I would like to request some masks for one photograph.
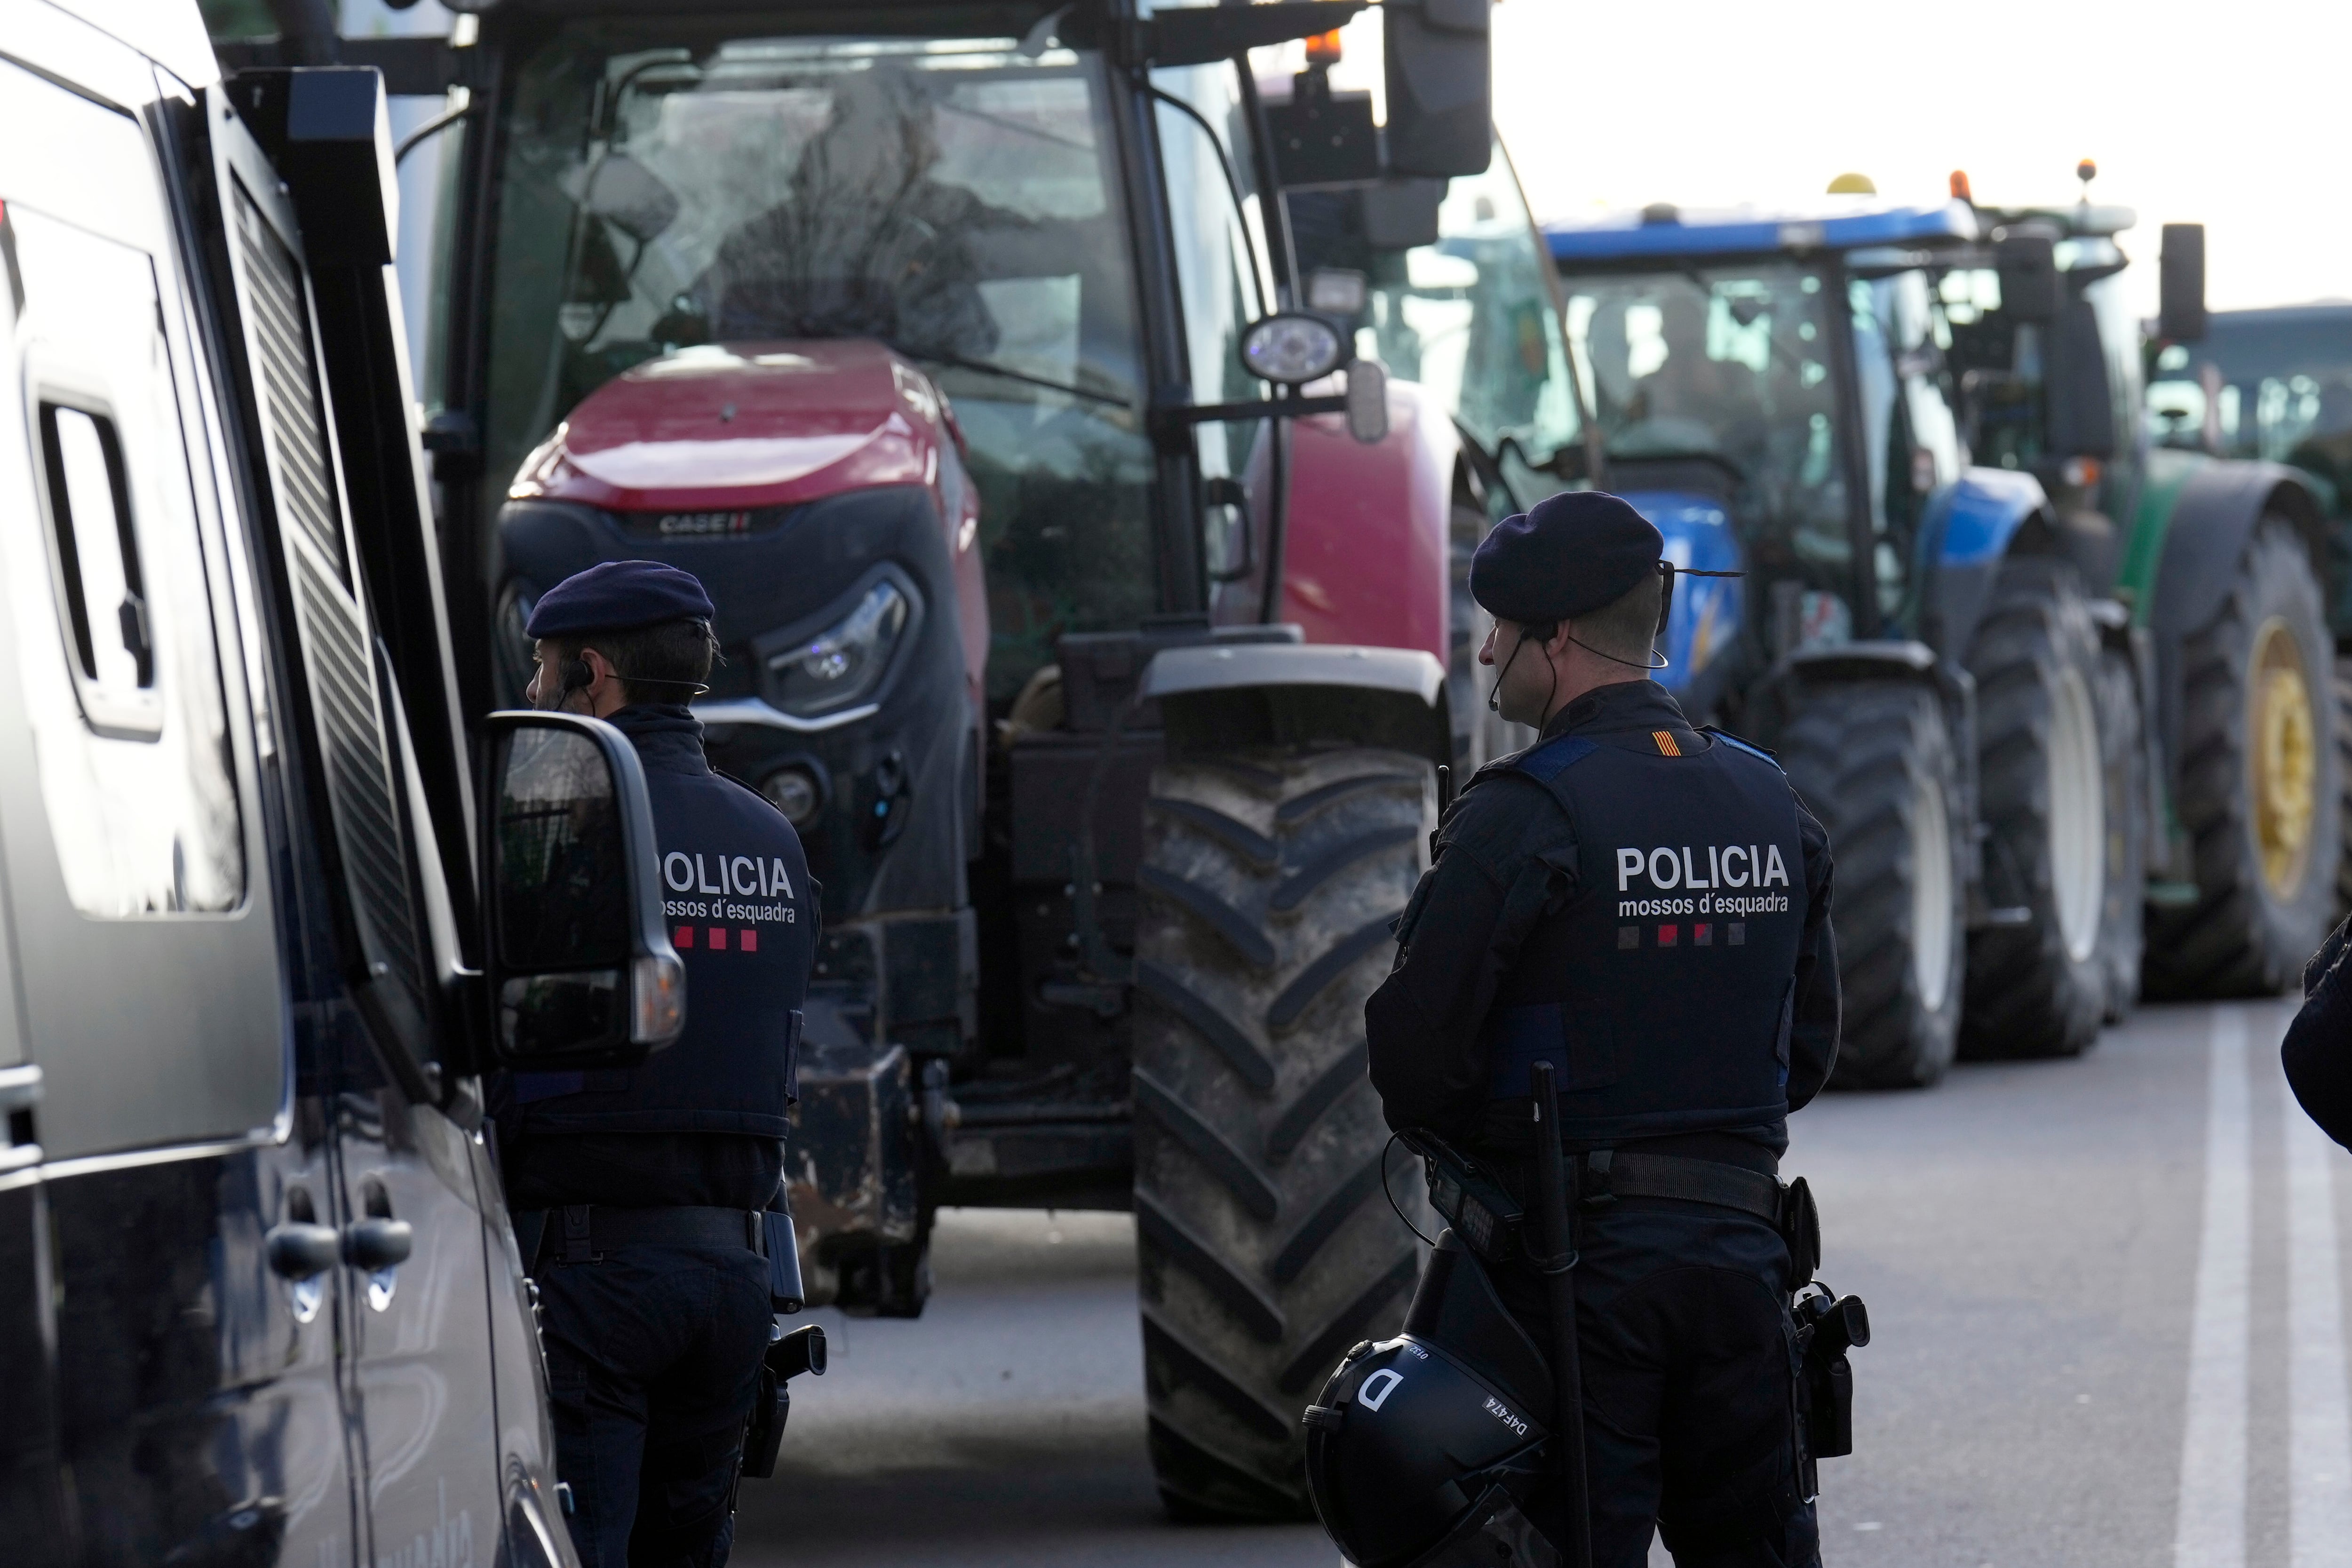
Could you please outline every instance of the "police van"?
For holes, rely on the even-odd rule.
[[[531,1301],[483,1129],[480,1074],[492,1066],[627,1066],[675,1035],[683,1019],[683,973],[663,933],[650,816],[634,751],[607,726],[556,714],[507,714],[462,729],[390,253],[394,196],[381,81],[372,70],[219,72],[195,6],[0,0],[0,1533],[9,1563],[569,1564]]]

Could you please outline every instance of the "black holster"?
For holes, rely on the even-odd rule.
[[[741,1475],[754,1479],[772,1477],[790,1409],[789,1381],[804,1373],[822,1376],[826,1368],[827,1344],[821,1325],[811,1324],[775,1338],[763,1356],[756,1394],[745,1431],[740,1463]]]
[[[1847,1350],[1869,1343],[1870,1331],[1866,1309],[1859,1297],[1838,1297],[1827,1284],[1815,1283],[1799,1294],[1792,1303],[1799,1365],[1795,1392],[1798,1416],[1804,1435],[1804,1489],[1809,1499],[1819,1491],[1814,1460],[1851,1455],[1853,1447],[1852,1406],[1853,1382]]]

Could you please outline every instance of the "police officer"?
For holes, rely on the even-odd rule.
[[[714,1568],[729,1556],[740,1448],[772,1321],[762,1215],[780,1194],[795,1050],[816,931],[817,904],[795,830],[769,802],[710,770],[688,699],[702,690],[715,653],[711,601],[696,577],[667,565],[635,561],[603,563],[558,584],[539,600],[526,628],[536,643],[532,705],[596,717],[619,728],[634,743],[646,776],[674,942],[687,969],[688,1011],[679,1039],[633,1070],[512,1074],[495,1092],[503,1173],[527,1266],[539,1287],[560,1474],[572,1491],[571,1531],[585,1568]]]
[[[1591,1561],[1606,1568],[1642,1564],[1654,1524],[1681,1563],[1792,1565],[1816,1561],[1816,1528],[1792,1418],[1791,1260],[1777,1174],[1789,1111],[1810,1101],[1832,1067],[1840,1021],[1826,837],[1769,754],[1719,732],[1695,731],[1668,692],[1648,679],[1666,584],[1658,531],[1622,499],[1581,491],[1555,496],[1496,526],[1474,556],[1470,590],[1496,620],[1479,658],[1498,670],[1492,704],[1541,731],[1537,745],[1481,768],[1441,826],[1436,857],[1402,918],[1397,962],[1366,1007],[1372,1078],[1391,1126],[1428,1128],[1530,1187],[1530,1068],[1552,1063],[1574,1219],[1576,1342],[1580,1353]],[[1542,1281],[1520,1264],[1496,1269],[1496,1291],[1538,1346],[1556,1344]],[[1567,1555],[1571,1526],[1558,1489],[1528,1499],[1528,1516]]]
[[[2336,1142],[2352,1148],[2352,973],[2347,973],[2346,954],[2352,950],[2352,920],[2337,926],[2307,963],[2304,973],[2305,1004],[2287,1031],[2282,1045],[2282,1063],[2291,1086],[2305,1113]]]

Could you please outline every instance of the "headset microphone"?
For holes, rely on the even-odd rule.
[[[1499,712],[1499,688],[1517,653],[1527,641],[1538,636],[1534,628],[1523,627],[1510,653],[1498,669],[1496,679],[1491,687],[1487,705],[1490,712]],[[1540,640],[1548,640],[1550,634],[1549,628],[1546,628]]]

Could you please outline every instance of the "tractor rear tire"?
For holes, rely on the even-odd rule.
[[[1843,1037],[1832,1082],[1842,1088],[1922,1088],[1938,1081],[1952,1059],[1960,1016],[1965,923],[1962,808],[1955,758],[1936,694],[1909,682],[1869,681],[1822,688],[1806,694],[1780,737],[1780,756],[1800,797],[1827,828],[1834,859],[1832,916],[1843,994]]]
[[[1988,829],[1982,869],[1987,904],[2032,911],[2025,924],[1988,926],[1970,932],[1962,1055],[1971,1057],[2070,1057],[2094,1044],[2108,1010],[2110,985],[2100,939],[2108,882],[2107,795],[2097,697],[2101,680],[2099,636],[2073,564],[2046,557],[2020,556],[2003,563],[1968,658],[1977,689],[1980,815]]]
[[[1420,1248],[1381,1195],[1391,1164],[1399,1198],[1424,1202],[1410,1159],[1386,1160],[1390,1135],[1368,1078],[1363,1005],[1393,961],[1392,919],[1402,910],[1425,864],[1435,817],[1434,779],[1424,759],[1383,750],[1255,750],[1155,769],[1147,816],[1136,942],[1135,1189],[1150,1456],[1170,1513],[1183,1519],[1307,1520],[1301,1414],[1321,1381],[1353,1343],[1396,1329],[1418,1279]]]
[[[2138,1002],[2145,942],[2145,902],[2150,794],[2144,708],[2135,662],[2126,652],[2105,647],[2100,657],[2096,701],[2105,789],[2106,884],[2098,941],[2106,979],[2106,1021],[2120,1022]]]
[[[2184,639],[2179,653],[2182,694],[2175,813],[2189,841],[2197,900],[2189,908],[2151,910],[2146,983],[2149,994],[2172,997],[2276,994],[2295,981],[2305,960],[2327,933],[2336,897],[2340,833],[2332,648],[2313,558],[2291,522],[2265,515],[2252,536],[2221,609],[2210,624]]]

